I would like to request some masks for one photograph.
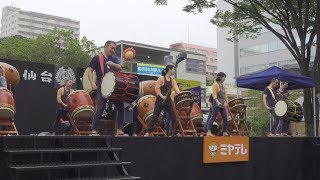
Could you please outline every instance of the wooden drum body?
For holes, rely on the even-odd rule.
[[[68,109],[69,107],[69,112],[71,113],[71,117],[76,120],[79,119],[92,119],[94,113],[94,109],[93,102],[91,98],[87,92],[82,90],[77,90],[70,94],[67,99]]]
[[[138,98],[139,92],[139,80],[137,76],[130,74],[126,74],[118,72],[108,72],[103,78],[101,86],[101,91],[102,95],[104,98],[116,101],[123,101],[128,103],[132,103],[133,102]]]
[[[137,106],[139,114],[140,117],[147,123],[151,120],[153,115],[156,99],[156,97],[152,95],[146,95],[139,99]],[[162,111],[158,119],[162,119],[163,115],[163,113]]]
[[[8,86],[7,88],[14,91],[15,87],[17,86],[20,81],[20,77],[19,73],[15,67],[11,66],[11,65],[6,63],[0,62],[0,66],[3,67],[5,75],[5,76]]]
[[[246,111],[246,105],[244,104],[244,100],[241,98],[237,98],[230,100],[228,103],[230,110],[233,113],[242,112]]]
[[[0,120],[13,119],[16,111],[15,108],[15,102],[12,94],[8,89],[0,87]]]
[[[140,85],[140,93],[142,96],[151,95],[156,96],[155,85],[156,87],[156,81],[152,80],[147,80],[149,81],[144,81],[140,82],[139,87]]]
[[[193,102],[194,102],[192,96],[191,92],[189,91],[183,91],[181,92],[175,96],[174,101],[177,109],[179,109],[183,107],[188,107],[192,106]]]

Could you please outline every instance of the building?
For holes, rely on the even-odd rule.
[[[219,60],[225,63],[219,65],[219,70],[227,72],[227,75],[232,75],[226,78],[228,83],[235,83],[234,77],[247,74],[268,68],[272,66],[278,66],[287,69],[295,69],[298,67],[297,62],[289,51],[281,41],[271,32],[264,28],[262,28],[260,34],[257,38],[253,39],[247,39],[244,37],[239,37],[239,42],[230,42],[225,39],[232,37],[228,33],[228,29],[218,27],[217,34],[218,32],[218,39],[217,46],[219,50]],[[229,4],[223,1],[218,1],[218,9],[223,10],[232,10],[233,7]],[[311,61],[313,62],[315,54],[314,46],[312,48]],[[281,32],[281,29],[275,25],[272,26],[278,31]],[[297,34],[294,34],[297,40],[298,40]],[[299,43],[300,41],[296,42]]]
[[[170,48],[183,51],[196,53],[200,54],[205,55],[206,63],[206,76],[207,80],[209,83],[207,84],[212,84],[213,81],[216,76],[217,72],[218,61],[217,58],[217,49],[193,44],[185,43],[176,43],[171,45],[170,44]]]
[[[29,11],[22,10],[14,7],[7,6],[2,9],[1,30],[1,37],[6,37],[18,35],[29,38],[41,34],[46,34],[55,28],[66,30],[70,30],[74,31],[74,34],[78,39],[80,35],[80,21],[73,20],[68,18],[61,17]]]

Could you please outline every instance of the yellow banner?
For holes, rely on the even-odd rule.
[[[175,78],[175,79],[177,83],[181,83],[183,87],[182,91],[183,90],[188,90],[194,88],[199,87],[201,86],[201,82],[199,81],[189,80],[183,79],[179,79]]]
[[[249,161],[249,137],[243,136],[236,136],[234,137],[204,137],[203,146],[203,163],[213,163],[228,162]]]

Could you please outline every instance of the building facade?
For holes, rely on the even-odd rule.
[[[260,34],[254,39],[248,39],[244,37],[239,37],[239,42],[230,42],[225,39],[232,37],[228,33],[229,29],[223,28],[218,27],[217,31],[218,35],[218,39],[217,46],[219,49],[219,60],[225,63],[219,66],[219,70],[227,72],[227,75],[232,75],[228,78],[228,83],[234,83],[235,81],[234,77],[251,73],[268,68],[272,66],[277,66],[281,67],[285,69],[295,69],[298,67],[297,62],[289,51],[285,46],[273,33],[262,27]],[[218,1],[218,9],[223,10],[232,10],[233,8],[231,5],[223,1]],[[311,62],[315,61],[314,60],[315,52],[315,47],[312,47]],[[281,33],[281,28],[276,25],[271,25],[274,29]],[[296,33],[293,33],[299,47],[299,39]]]
[[[74,36],[79,39],[80,33],[80,21],[74,20],[67,18],[61,17],[29,11],[22,10],[14,7],[7,6],[2,9],[1,30],[1,37],[6,37],[19,35],[21,36],[30,38],[42,34],[46,34],[55,28],[66,30],[70,30],[74,32]]]
[[[170,44],[170,48],[183,51],[195,53],[204,55],[206,60],[206,67],[205,72],[206,70],[206,75],[207,81],[211,82],[208,84],[211,84],[216,76],[217,72],[218,61],[217,56],[217,49],[193,44],[185,43],[176,43],[171,45]]]

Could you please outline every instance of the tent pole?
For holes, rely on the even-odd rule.
[[[316,87],[312,88],[313,92],[313,108],[314,112],[313,110],[314,114],[313,112],[314,116],[314,138],[317,134],[316,119],[316,101],[315,103],[316,97],[315,92],[315,88]]]

